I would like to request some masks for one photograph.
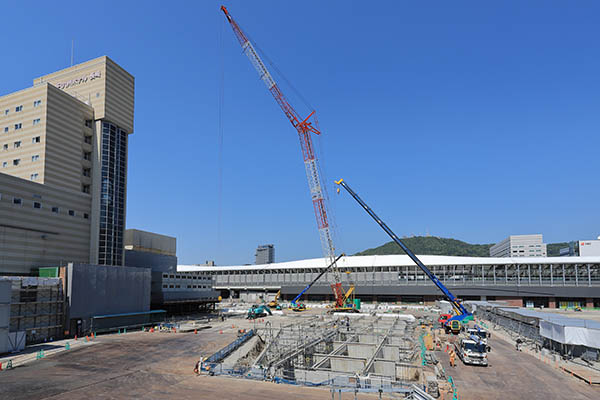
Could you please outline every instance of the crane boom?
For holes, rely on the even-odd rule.
[[[371,209],[350,187],[342,178],[341,180],[334,182],[338,185],[343,187],[378,224],[392,239],[397,244],[402,248],[405,252],[423,271],[429,278],[440,290],[455,309],[457,315],[448,320],[458,320],[462,322],[472,319],[472,315],[450,291],[441,282],[420,260],[397,236]]]
[[[297,131],[299,138],[311,196],[321,242],[323,254],[328,261],[333,264],[333,268],[335,283],[332,287],[336,301],[336,306],[342,307],[344,295],[341,285],[340,275],[335,262],[335,249],[330,228],[328,209],[322,189],[320,171],[311,134],[321,135],[315,115],[314,110],[303,120],[286,98],[264,64],[251,42],[229,13],[225,6],[220,6],[231,26],[244,52],[258,73],[261,79],[288,119]]]
[[[312,286],[315,283],[341,258],[346,255],[342,253],[342,254],[337,257],[334,261],[334,262],[320,272],[315,279],[308,284],[291,302],[291,303],[294,308],[297,304],[296,303],[306,291],[308,291]]]

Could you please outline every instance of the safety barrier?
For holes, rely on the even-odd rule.
[[[254,330],[251,330],[239,337],[234,341],[228,345],[218,351],[206,359],[202,364],[202,369],[207,370],[214,370],[218,363],[219,363],[230,354],[252,337],[253,337],[255,333]]]

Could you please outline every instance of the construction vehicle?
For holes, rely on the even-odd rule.
[[[342,287],[340,274],[334,260],[336,254],[330,227],[330,217],[327,199],[323,192],[321,172],[311,134],[321,135],[314,109],[305,119],[301,117],[287,99],[263,62],[253,44],[230,14],[225,6],[220,7],[231,26],[244,52],[258,73],[260,78],[297,132],[299,137],[311,197],[315,214],[324,257],[329,263],[333,263],[332,269],[334,277],[334,282],[331,286],[335,300],[334,308],[343,308],[345,294]]]
[[[467,328],[466,331],[469,336],[475,336],[479,338],[481,342],[482,342],[487,345],[488,344],[488,340],[491,336],[491,334],[485,329],[483,329],[477,325],[476,324],[474,328]]]
[[[451,334],[457,335],[461,332],[462,328],[462,323],[458,320],[450,320],[449,318],[443,326],[445,330],[446,334],[453,333]]]
[[[248,310],[247,319],[253,319],[260,318],[264,317],[268,315],[272,315],[272,313],[269,307],[263,304],[264,305],[254,305]]]
[[[488,359],[487,354],[491,348],[482,342],[478,336],[471,335],[466,337],[461,338],[458,343],[454,343],[455,350],[461,361],[465,364],[488,366]]]
[[[428,277],[440,290],[453,307],[456,314],[448,319],[445,326],[450,325],[451,332],[457,334],[461,331],[461,325],[473,320],[473,316],[461,303],[441,282],[419,259],[398,237],[369,207],[349,186],[342,178],[335,182],[338,186],[338,194],[339,192],[339,186],[343,187],[359,204],[377,223],[392,239],[397,244],[398,244],[417,266],[419,266]]]
[[[273,300],[272,300],[267,304],[270,308],[278,310],[281,310],[281,306],[278,302],[278,300],[281,294],[281,290],[279,290],[276,294]]]
[[[331,268],[336,264],[338,260],[342,258],[345,254],[343,253],[337,257],[333,262],[319,273],[316,278],[314,278],[291,302],[289,308],[297,312],[306,311],[306,306],[302,303],[298,303],[298,301],[313,285],[315,283]],[[344,304],[344,302],[341,303]]]
[[[440,314],[438,321],[443,328],[448,319],[452,317],[452,316],[453,315],[444,313],[445,314]]]

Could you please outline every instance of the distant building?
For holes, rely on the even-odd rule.
[[[568,243],[568,247],[566,247],[559,249],[559,256],[563,257],[564,256],[568,256],[572,257],[575,256],[579,256],[579,242],[573,241],[572,241]]]
[[[266,245],[258,245],[255,256],[255,264],[259,265],[266,264],[274,263],[275,259],[275,252],[273,243]]]
[[[490,248],[490,257],[547,257],[547,247],[545,243],[543,243],[543,234],[535,234],[533,235],[512,235],[500,242]]]
[[[597,240],[579,240],[579,252],[580,256],[600,256],[600,238]]]
[[[152,270],[151,295],[151,304],[153,309],[160,308],[174,313],[183,312],[194,312],[200,310],[205,310],[213,307],[218,297],[218,293],[213,290],[213,280],[211,275],[197,272],[181,273],[177,272],[176,238],[139,230],[129,229],[125,231],[125,265],[130,266],[148,268]]]

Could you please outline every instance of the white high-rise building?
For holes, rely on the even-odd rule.
[[[490,248],[490,257],[547,257],[547,247],[545,243],[543,243],[543,234],[534,234],[532,235],[512,235],[500,242]]]

